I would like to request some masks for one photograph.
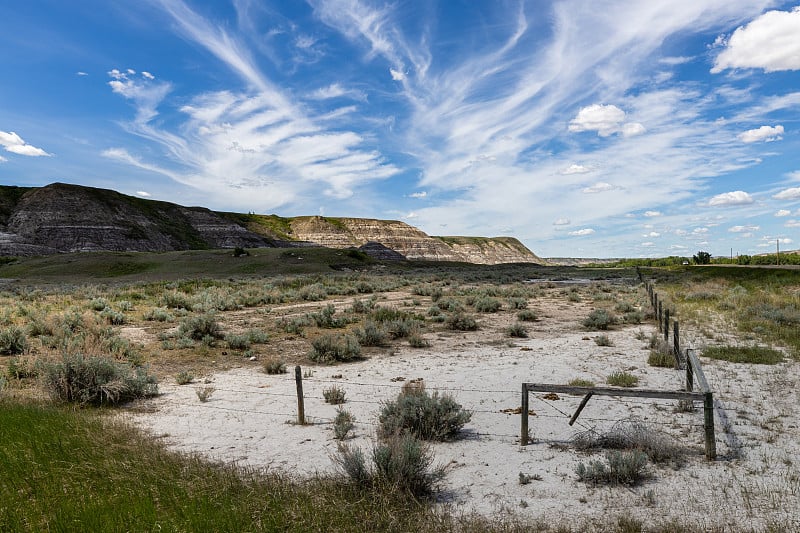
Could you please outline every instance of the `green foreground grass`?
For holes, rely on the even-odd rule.
[[[162,445],[125,424],[114,421],[102,411],[4,403],[0,407],[0,531],[237,531],[443,531],[457,529],[457,519],[435,513],[429,505],[401,497],[388,488],[366,492],[335,478],[320,477],[303,482],[232,466],[208,463],[196,457],[169,452]],[[466,530],[484,529],[478,519],[469,519]]]

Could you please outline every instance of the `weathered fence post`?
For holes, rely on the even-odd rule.
[[[673,326],[673,351],[679,363],[681,362],[681,354],[679,332],[679,324],[678,320],[675,320]]]
[[[663,330],[664,334],[664,338],[665,342],[668,342],[669,338],[669,334],[670,312],[668,306],[664,311],[664,326]]]
[[[704,397],[704,418],[706,458],[712,460],[716,458],[716,445],[715,440],[713,394],[711,391],[706,391]]]
[[[528,443],[529,411],[529,394],[526,382],[522,384],[521,409],[521,417],[520,440],[520,445],[525,447]]]
[[[657,317],[658,327],[659,331],[663,331],[663,309],[662,302],[658,300]]]
[[[295,375],[297,394],[298,413],[297,414],[297,423],[301,425],[305,425],[304,406],[304,399],[302,381],[302,375],[301,368],[299,365],[295,367]]]
[[[687,349],[686,366],[685,364],[686,376],[686,390],[690,392],[693,391],[693,366],[691,354],[694,350]]]

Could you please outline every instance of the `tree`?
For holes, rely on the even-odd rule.
[[[702,265],[706,265],[711,263],[711,254],[707,252],[703,251],[698,251],[698,253],[692,257],[695,264]]]

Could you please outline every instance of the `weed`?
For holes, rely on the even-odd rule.
[[[184,385],[192,383],[195,377],[192,372],[186,370],[178,372],[175,377],[176,383],[179,385]]]
[[[572,441],[574,447],[579,450],[586,451],[599,449],[632,450],[644,453],[651,462],[662,464],[670,464],[677,467],[685,463],[687,450],[674,441],[672,437],[636,419],[630,419],[617,422],[606,433],[600,433],[593,430],[589,430],[575,435]]]
[[[216,390],[215,388],[210,386],[200,387],[195,390],[197,396],[200,401],[204,403],[210,401],[211,397]]]
[[[607,330],[612,325],[616,323],[616,318],[605,309],[595,309],[590,314],[583,322],[583,326],[589,329],[600,330]]]
[[[596,484],[627,485],[633,485],[645,478],[645,467],[647,463],[647,456],[643,452],[635,451],[609,451],[605,453],[605,463],[597,460],[592,460],[585,464],[580,462],[575,470],[580,481]]]
[[[179,336],[202,341],[207,337],[214,339],[221,339],[223,336],[220,325],[213,314],[204,314],[190,317],[183,320],[180,325],[178,331]]]
[[[409,431],[421,439],[442,441],[455,439],[463,427],[471,418],[471,413],[463,409],[450,394],[439,396],[437,391],[431,395],[426,391],[423,382],[405,384],[395,400],[387,402],[383,407],[379,415],[379,435],[385,437],[403,431]]]
[[[528,338],[528,333],[527,329],[522,323],[518,322],[508,327],[506,331],[510,337],[519,338]]]
[[[246,350],[250,348],[251,344],[249,336],[245,334],[225,334],[225,340],[229,348],[233,350]]]
[[[604,347],[607,347],[614,346],[613,341],[606,335],[599,335],[593,339],[596,345]]]
[[[109,302],[104,298],[95,298],[90,301],[89,306],[91,310],[98,311],[102,311],[109,306]]]
[[[525,322],[534,322],[539,320],[538,314],[533,310],[528,309],[520,311],[517,315],[517,320]]]
[[[338,440],[343,440],[347,438],[350,432],[355,426],[355,417],[346,409],[339,408],[336,415],[333,420],[334,438]]]
[[[331,363],[337,361],[349,361],[360,357],[360,346],[358,340],[355,336],[348,334],[326,334],[316,338],[312,342],[312,350],[308,357],[313,361],[323,363]]]
[[[110,308],[111,307],[107,307],[100,312],[100,316],[104,318],[110,325],[121,325],[126,323],[126,317],[124,313],[120,311],[116,311]]]
[[[623,371],[618,371],[607,376],[606,381],[609,385],[621,387],[634,387],[639,383],[639,378],[627,372]]]
[[[768,365],[780,363],[784,360],[783,354],[779,351],[771,348],[759,346],[711,346],[704,349],[702,353],[704,357],[736,363],[766,364]]]
[[[502,308],[502,304],[500,300],[490,297],[482,297],[477,299],[474,303],[474,307],[476,311],[484,313],[492,313],[496,312]]]
[[[418,333],[413,333],[408,338],[409,345],[414,348],[423,348],[430,347],[431,343],[428,340]]]
[[[25,333],[21,328],[15,326],[11,326],[0,331],[0,355],[16,355],[24,353],[28,348],[28,342]]]
[[[39,367],[38,360],[30,356],[14,356],[8,362],[6,372],[9,377],[17,379],[35,378],[39,373]]]
[[[134,368],[130,365],[116,362],[108,358],[96,357],[85,357],[81,355],[65,355],[60,362],[48,363],[42,366],[44,387],[53,398],[65,402],[97,405],[122,403],[133,399],[150,396],[157,394],[157,386],[155,377],[148,375],[143,368]]]
[[[518,297],[513,297],[508,299],[508,305],[509,309],[520,310],[526,309],[528,304],[527,299]]]
[[[446,320],[446,324],[449,329],[459,331],[473,331],[478,329],[478,324],[472,316],[460,312],[456,312],[449,315]]]
[[[571,386],[584,387],[595,387],[595,382],[587,379],[579,378],[574,378],[567,384]]]
[[[147,321],[167,322],[171,322],[175,320],[175,317],[165,308],[161,307],[157,307],[150,310],[144,314],[143,319]]]
[[[317,327],[324,328],[341,328],[347,325],[348,321],[345,317],[335,317],[334,315],[336,311],[334,305],[330,304],[324,308],[317,312],[309,314],[308,317],[311,321],[315,323]]]
[[[332,384],[332,386],[323,390],[323,397],[326,403],[334,405],[342,404],[346,402],[346,392],[342,389]]]
[[[264,361],[262,366],[265,373],[272,375],[281,374],[287,373],[287,368],[285,363],[283,360],[276,358],[271,358]]]

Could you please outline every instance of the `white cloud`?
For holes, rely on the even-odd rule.
[[[644,216],[649,218],[662,216],[662,214],[660,211],[656,211],[648,210],[650,211],[645,211]]]
[[[604,182],[599,182],[591,186],[584,188],[581,192],[588,194],[594,194],[602,192],[609,191],[615,189],[614,185]]]
[[[630,137],[642,134],[646,131],[645,127],[641,123],[636,122],[632,123],[627,123],[622,125],[621,132],[624,137]]]
[[[559,218],[553,222],[553,225],[557,226],[561,226],[570,225],[571,223],[570,219],[566,218]]]
[[[708,233],[710,228],[706,227],[697,227],[692,230],[692,234],[695,235],[704,235]]]
[[[800,221],[794,219],[789,219],[791,220],[787,220],[783,227],[792,228],[796,228],[800,227]]]
[[[665,64],[671,66],[676,66],[690,62],[695,58],[689,57],[664,57],[659,60],[660,63]]]
[[[171,84],[153,81],[155,77],[142,75],[142,79],[132,77],[136,72],[128,68],[126,73],[114,68],[107,73],[113,79],[107,83],[114,93],[119,94],[135,103],[137,110],[136,122],[141,126],[154,118],[158,114],[157,107],[172,89]]]
[[[728,231],[734,233],[738,233],[758,231],[761,227],[757,225],[737,225],[729,228]]]
[[[656,238],[661,236],[662,235],[658,232],[653,231],[646,234],[642,235],[643,237]]]
[[[76,74],[78,76],[88,76],[88,73],[83,71],[77,71]]]
[[[413,219],[418,217],[418,214],[415,212],[410,212],[403,218],[409,219]]]
[[[651,247],[655,246],[655,243],[653,242],[647,241],[649,242],[642,242],[640,245],[640,246],[645,247]]]
[[[736,138],[745,143],[752,143],[761,141],[770,142],[782,139],[784,128],[782,125],[770,126],[765,125],[755,129],[748,130],[739,134]]]
[[[735,191],[719,194],[711,198],[708,203],[709,206],[729,206],[746,205],[754,203],[754,200],[748,192],[740,191]]]
[[[588,167],[578,164],[572,164],[560,172],[564,175],[581,174],[588,173],[592,171],[592,169]]]
[[[143,77],[149,80],[154,80],[155,78],[155,76],[149,72],[147,71],[142,71],[142,73],[141,73]]]
[[[406,79],[406,77],[405,73],[399,70],[393,69],[395,68],[390,68],[390,73],[392,80],[397,81],[402,81]]]
[[[354,89],[348,89],[337,83],[332,84],[318,89],[309,94],[309,98],[316,100],[324,100],[343,97],[348,97],[356,100],[363,101],[367,100],[366,94],[362,91]]]
[[[776,211],[774,214],[775,217],[785,217],[791,215],[791,211],[783,209]]]
[[[570,236],[585,236],[590,235],[595,233],[595,230],[591,228],[584,228],[582,229],[570,232],[569,233]]]
[[[412,198],[416,198],[421,199],[427,197],[427,192],[425,191],[419,191],[421,192],[416,192],[409,195]]]
[[[593,104],[580,109],[578,113],[568,126],[568,131],[573,132],[597,131],[599,136],[607,136],[619,131],[619,126],[624,120],[626,115],[623,110],[614,105]]]
[[[790,238],[781,238],[777,240],[781,243],[779,244],[792,244],[793,242],[794,241]]]
[[[793,187],[781,191],[773,196],[774,199],[783,200],[796,200],[800,199],[800,187]]]
[[[6,157],[1,156],[0,157],[0,163],[5,162],[9,161],[5,158]]]
[[[151,197],[151,195],[149,192],[143,191],[136,191],[136,195],[147,198],[147,197]]]
[[[725,45],[725,49],[717,56],[711,72],[717,73],[730,68],[759,68],[769,72],[800,69],[800,7],[796,7],[791,11],[768,11],[744,26],[737,28],[728,40],[719,38],[718,42]]]
[[[34,157],[49,156],[51,155],[44,150],[26,143],[16,132],[10,132],[0,131],[0,146],[4,147],[6,151],[20,155]]]

